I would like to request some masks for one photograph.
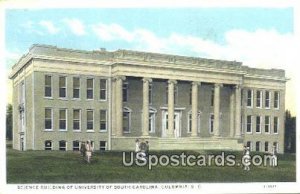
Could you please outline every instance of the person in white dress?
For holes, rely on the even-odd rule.
[[[86,143],[86,158],[88,163],[90,163],[92,155],[93,149],[92,144],[91,146],[91,142],[89,139]]]

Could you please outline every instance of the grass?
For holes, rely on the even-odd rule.
[[[278,167],[251,167],[251,171],[243,171],[242,166],[228,167],[218,167],[215,165],[203,167],[195,166],[191,167],[177,166],[155,166],[151,171],[146,167],[133,166],[131,167],[124,167],[122,163],[122,152],[98,152],[93,155],[92,164],[87,164],[83,159],[79,153],[71,151],[64,152],[60,151],[32,151],[20,152],[7,147],[7,182],[10,183],[124,183],[128,182],[135,183],[140,182],[144,183],[163,182],[220,182],[293,182],[296,180],[295,159],[295,155],[290,154],[278,155]],[[180,152],[154,152],[159,155],[164,154],[182,153]],[[237,155],[237,159],[241,157],[241,152],[231,152]],[[190,150],[187,154],[200,154]],[[216,151],[211,151],[206,153],[221,153]],[[228,155],[230,152],[226,152]]]

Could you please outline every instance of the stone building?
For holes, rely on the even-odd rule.
[[[93,51],[87,51],[67,49],[44,45],[33,45],[29,50],[13,67],[10,77],[13,81],[13,148],[20,150],[78,150],[82,141],[91,140],[95,150],[134,150],[136,138],[149,141],[151,150],[199,150],[206,149],[229,150],[240,150],[247,144],[252,150],[268,152],[275,146],[281,154],[284,150],[284,133],[285,87],[286,80],[284,70],[274,69],[261,69],[244,66],[239,62],[170,55],[124,50],[119,50],[111,52],[104,49]]]

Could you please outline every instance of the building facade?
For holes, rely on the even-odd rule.
[[[86,51],[67,49],[44,45],[33,45],[26,54],[13,67],[10,77],[13,81],[13,148],[20,150],[78,150],[82,141],[91,140],[95,150],[134,150],[136,139],[148,140],[150,144],[150,149],[157,150],[201,150],[206,149],[229,150],[241,150],[245,144],[255,151],[271,152],[274,145],[279,153],[283,153],[284,143],[285,86],[286,80],[284,70],[250,68],[239,62],[218,60],[122,50],[110,52],[103,49],[96,51]]]

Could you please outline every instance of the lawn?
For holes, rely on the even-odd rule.
[[[29,151],[21,152],[7,148],[7,182],[10,183],[124,183],[131,182],[135,183],[140,182],[144,183],[163,182],[220,182],[293,182],[296,180],[295,163],[295,155],[288,154],[278,155],[278,167],[251,167],[251,171],[243,171],[242,166],[228,167],[219,167],[215,165],[203,167],[195,166],[191,167],[177,166],[156,166],[150,171],[146,166],[142,167],[136,165],[131,167],[125,167],[122,163],[122,152],[98,152],[94,153],[91,164],[87,164],[78,152],[69,151],[65,152],[61,151]],[[154,152],[159,155],[164,154],[182,153],[180,152]],[[237,152],[233,152],[237,157],[241,157],[241,153]],[[200,154],[191,151],[186,154]],[[221,153],[216,151],[209,152],[210,153]]]

